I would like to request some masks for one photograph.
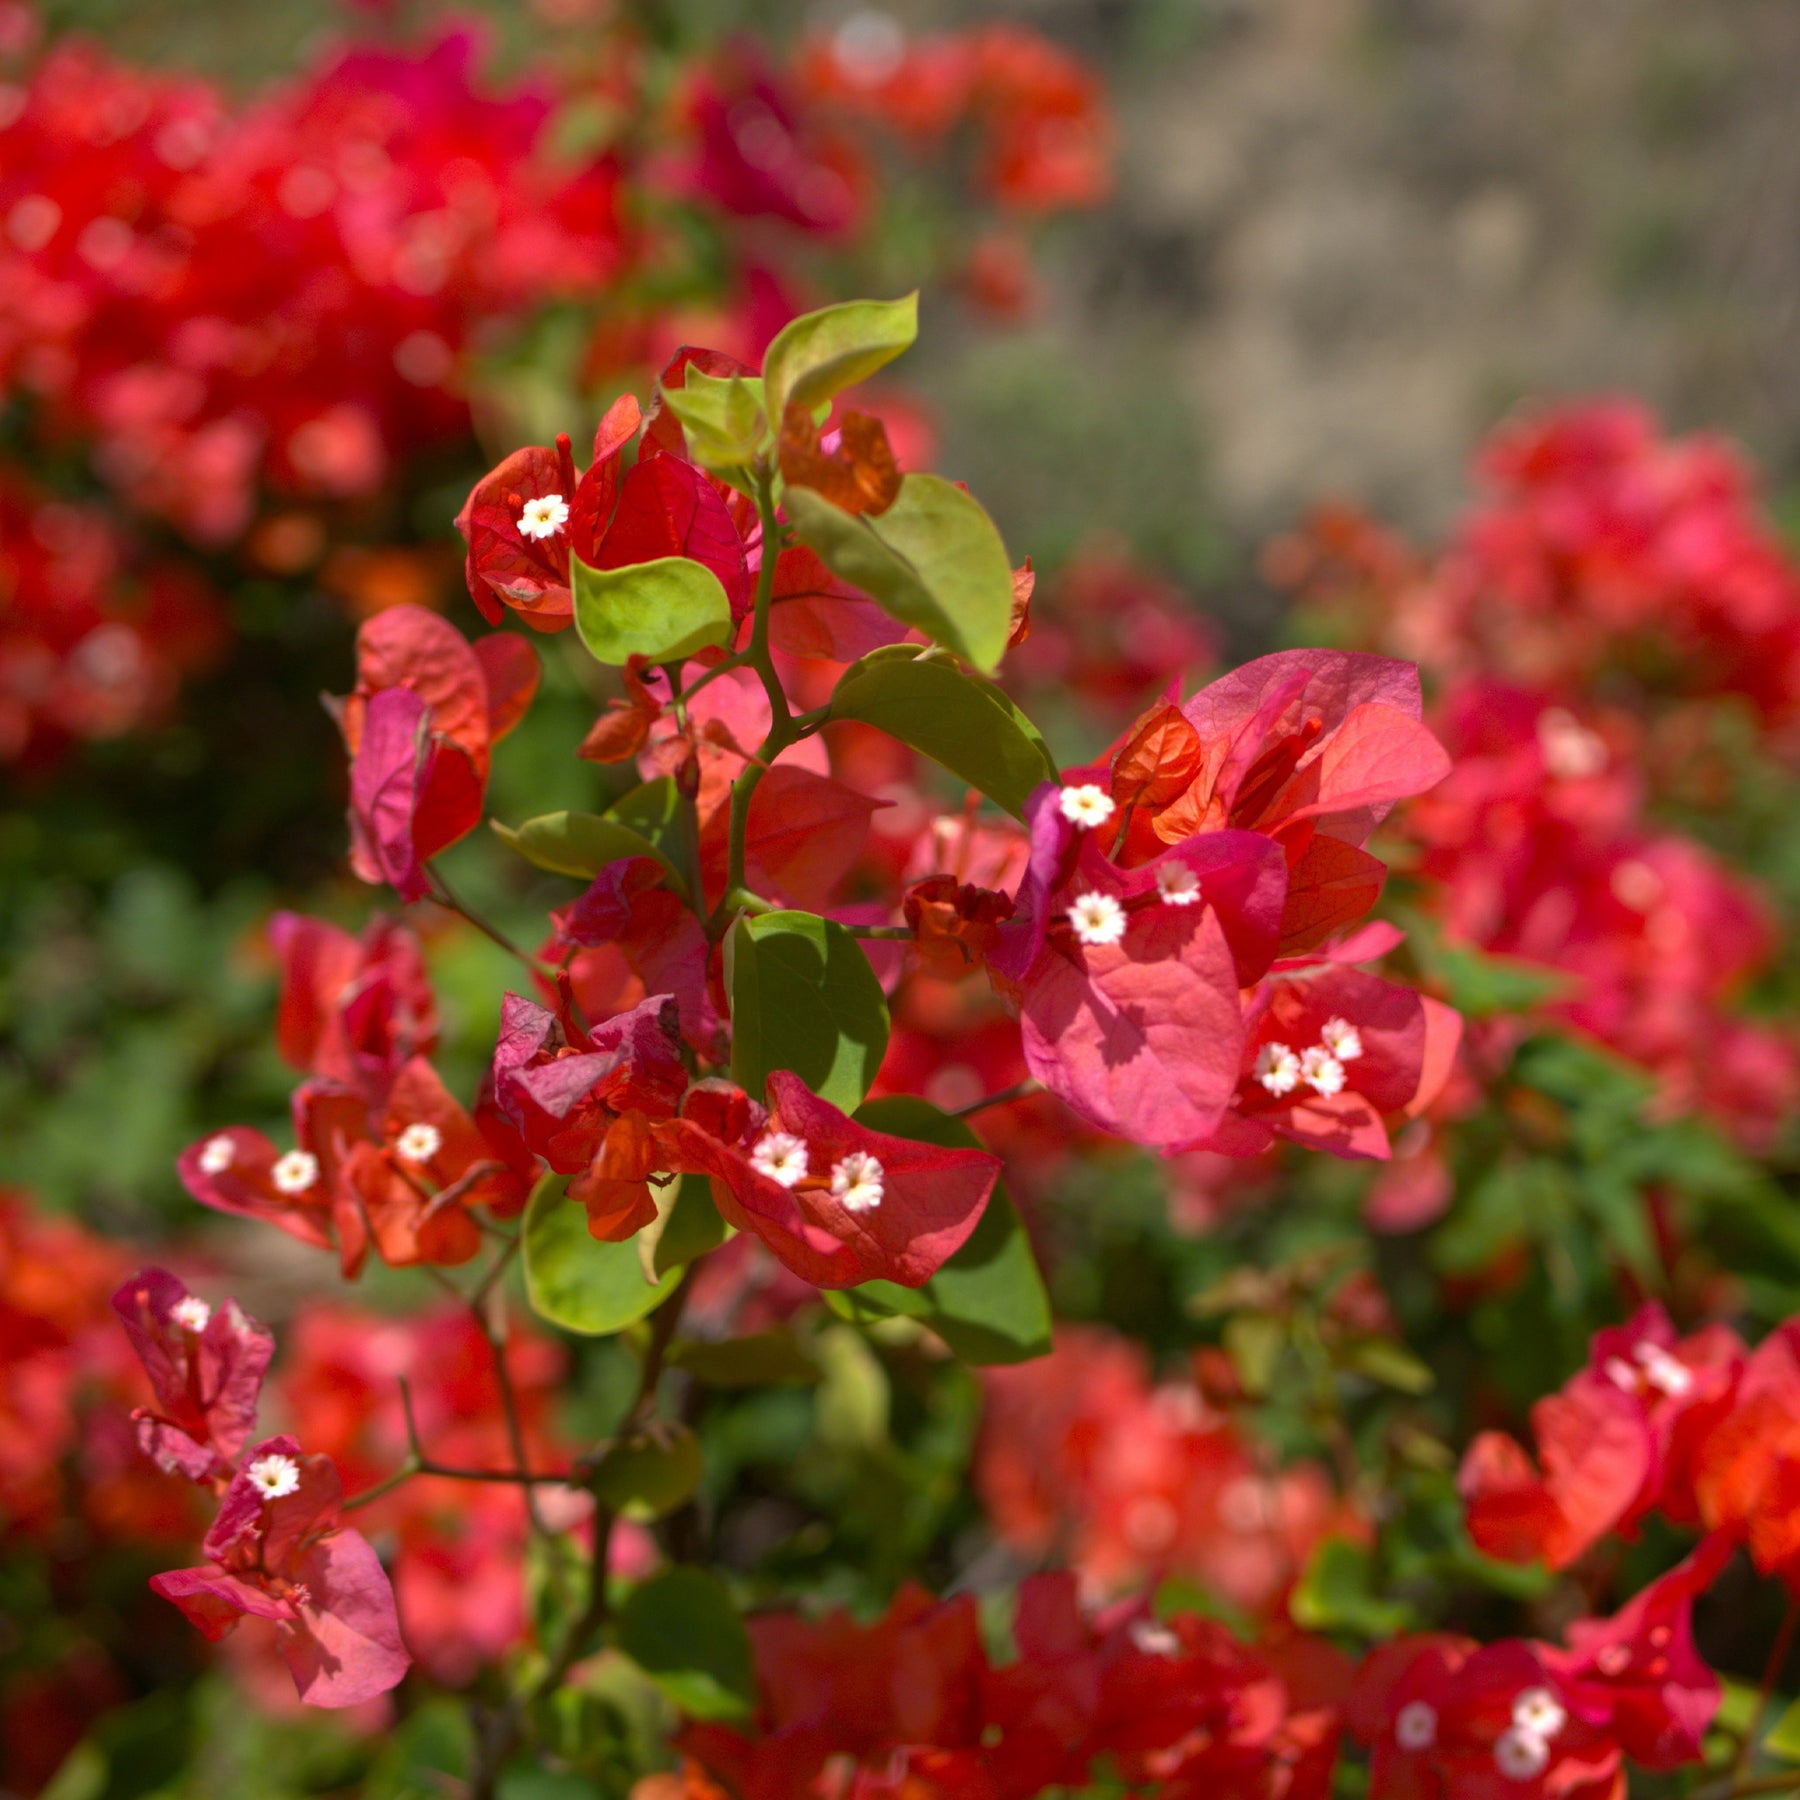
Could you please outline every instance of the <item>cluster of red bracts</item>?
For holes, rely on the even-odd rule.
[[[698,562],[717,577],[739,622],[746,616],[762,562],[761,527],[752,501],[689,460],[683,429],[659,396],[684,385],[689,368],[716,379],[755,372],[724,352],[683,347],[658,376],[658,396],[645,412],[629,394],[616,401],[597,428],[591,463],[578,472],[569,440],[517,450],[477,484],[455,521],[467,545],[465,576],[474,603],[491,625],[509,608],[536,631],[555,632],[572,625],[571,557],[604,571],[678,555]],[[811,549],[795,544],[780,551],[774,580],[771,640],[778,651],[846,661],[907,634],[870,601],[829,573]],[[897,488],[898,472],[881,422],[852,412],[822,440],[788,430],[780,449],[783,472],[821,490],[852,512],[879,511]],[[643,746],[641,733],[602,736],[593,747],[600,760],[622,760]],[[660,709],[639,684],[633,686],[633,709],[654,718]],[[868,488],[859,504],[852,489],[860,482]]]
[[[270,1620],[301,1699],[312,1705],[343,1708],[374,1697],[397,1685],[412,1661],[402,1642],[389,1580],[367,1539],[341,1524],[342,1487],[330,1458],[305,1454],[295,1438],[280,1434],[249,1445],[274,1338],[230,1300],[214,1308],[165,1271],[151,1268],[129,1279],[112,1302],[150,1380],[156,1405],[134,1413],[140,1446],[161,1468],[212,1488],[220,1507],[201,1544],[205,1564],[155,1576],[150,1584],[213,1641],[222,1638],[246,1616]]]
[[[359,939],[324,921],[283,913],[273,923],[272,936],[284,970],[277,1043],[286,1059],[309,1074],[292,1096],[295,1148],[284,1152],[251,1127],[229,1127],[187,1147],[178,1162],[180,1176],[194,1198],[216,1210],[264,1220],[313,1246],[336,1249],[346,1275],[358,1273],[371,1248],[388,1264],[464,1263],[480,1249],[477,1206],[502,1219],[522,1210],[536,1166],[490,1099],[479,1102],[473,1115],[449,1093],[428,1060],[436,1038],[435,1006],[417,942],[407,929],[378,918]]]
[[[1135,1793],[1163,1800],[1325,1800],[1347,1734],[1371,1749],[1371,1800],[1621,1800],[1627,1760],[1652,1770],[1696,1761],[1721,1691],[1692,1645],[1690,1607],[1716,1567],[1693,1561],[1664,1576],[1614,1617],[1575,1622],[1566,1648],[1516,1639],[1483,1647],[1443,1633],[1396,1639],[1356,1666],[1326,1641],[1287,1630],[1247,1645],[1215,1621],[1179,1615],[1159,1620],[1138,1600],[1083,1614],[1070,1576],[1037,1575],[1020,1588],[1013,1629],[1016,1658],[997,1667],[986,1656],[971,1597],[936,1603],[910,1588],[870,1627],[833,1613],[812,1621],[767,1615],[750,1621],[761,1701],[754,1729],[692,1724],[679,1740],[688,1760],[681,1776],[646,1779],[633,1800],[774,1800],[803,1791],[859,1800],[1028,1800],[1049,1788],[1082,1785],[1103,1757]]]
[[[481,1246],[478,1208],[499,1219],[518,1213],[542,1167],[567,1175],[598,1239],[622,1241],[657,1217],[657,1195],[685,1173],[709,1176],[726,1222],[756,1235],[789,1267],[818,1286],[841,1287],[881,1278],[916,1286],[926,1280],[975,1228],[999,1172],[999,1160],[980,1151],[929,1145],[866,1129],[780,1070],[769,1077],[767,1107],[724,1080],[689,1077],[675,997],[659,994],[591,1028],[515,994],[507,996],[491,1071],[472,1115],[448,1093],[426,1059],[435,1035],[435,1011],[411,933],[379,920],[360,942],[322,922],[282,914],[274,930],[286,973],[278,1041],[289,1059],[312,1073],[294,1094],[296,1148],[285,1153],[253,1129],[233,1126],[189,1146],[178,1163],[194,1198],[218,1210],[261,1219],[318,1248],[336,1247],[346,1274],[356,1274],[371,1247],[388,1264],[467,1262]]]
[[[1030,1070],[1082,1117],[1108,1132],[1169,1151],[1204,1149],[1252,1155],[1282,1136],[1344,1156],[1386,1156],[1388,1120],[1408,1117],[1430,1101],[1449,1073],[1461,1026],[1448,1008],[1353,968],[1399,942],[1391,928],[1354,929],[1379,897],[1386,868],[1360,845],[1393,804],[1440,781],[1449,761],[1421,722],[1416,670],[1381,657],[1290,651],[1256,661],[1202,690],[1183,706],[1159,705],[1130,732],[1107,763],[1041,787],[1028,805],[1029,855],[1010,919],[993,926],[973,896],[955,903],[991,941],[988,970],[1017,1002]]]
[[[1708,1543],[1745,1544],[1757,1568],[1800,1590],[1800,1416],[1800,1320],[1788,1320],[1751,1352],[1726,1325],[1713,1324],[1680,1338],[1661,1307],[1652,1302],[1623,1326],[1596,1335],[1587,1367],[1531,1409],[1538,1454],[1536,1464],[1512,1437],[1485,1432],[1469,1448],[1459,1478],[1472,1538],[1490,1556],[1568,1567],[1611,1532],[1631,1536],[1653,1514],[1677,1526],[1704,1529]]]

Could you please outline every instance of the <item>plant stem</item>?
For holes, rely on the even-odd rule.
[[[751,639],[740,657],[757,672],[772,711],[769,732],[732,786],[730,806],[728,868],[724,897],[709,923],[709,936],[715,940],[722,936],[731,916],[730,895],[747,886],[746,869],[748,815],[753,796],[767,768],[800,735],[783,688],[775,670],[769,648],[770,616],[775,570],[779,558],[780,540],[770,477],[764,468],[756,473],[756,499],[762,526],[762,559],[754,601]]]
[[[1018,1083],[959,1108],[950,1109],[947,1116],[954,1118],[964,1118],[989,1108],[1032,1096],[1043,1091],[1042,1083],[1034,1078],[1028,1077]]]
[[[1755,1704],[1740,1741],[1731,1771],[1732,1780],[1735,1785],[1742,1777],[1754,1752],[1773,1693],[1793,1646],[1796,1632],[1800,1627],[1800,1598],[1790,1596],[1762,1675]],[[1794,1777],[1795,1784],[1800,1786],[1800,1777]]]
[[[490,922],[472,909],[454,893],[440,870],[435,865],[427,863],[424,871],[433,890],[429,897],[438,905],[459,916],[524,965],[535,975],[550,973],[538,959],[523,950]]]
[[[556,1691],[610,1617],[608,1582],[611,1539],[617,1515],[596,1500],[592,1552],[584,1608],[568,1628],[538,1678],[527,1691],[515,1694],[477,1736],[476,1763],[468,1788],[470,1800],[493,1800],[501,1770],[519,1744],[532,1709]],[[645,1352],[637,1394],[621,1428],[621,1434],[640,1426],[654,1408],[657,1385],[700,1260],[690,1262],[677,1286],[653,1314],[651,1336]]]

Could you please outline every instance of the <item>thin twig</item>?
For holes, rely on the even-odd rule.
[[[728,866],[725,888],[727,896],[746,886],[748,814],[753,797],[769,764],[799,737],[796,724],[769,650],[769,626],[775,569],[779,558],[779,526],[776,517],[771,478],[765,468],[756,474],[756,499],[762,526],[763,555],[754,600],[751,638],[742,655],[744,662],[756,671],[770,705],[771,723],[765,739],[733,783],[730,800]],[[728,899],[722,900],[709,922],[709,936],[715,941],[722,936],[732,916]]]
[[[431,887],[430,897],[435,903],[460,917],[525,966],[535,975],[547,975],[554,980],[554,971],[517,945],[494,925],[467,905],[451,888],[440,870],[434,864],[426,863],[424,872]]]
[[[990,1108],[1033,1096],[1043,1091],[1043,1084],[1035,1078],[1028,1077],[1012,1086],[958,1108],[948,1109],[948,1116],[954,1118],[964,1118]]]
[[[1755,1704],[1740,1741],[1731,1771],[1732,1780],[1735,1785],[1743,1775],[1753,1754],[1775,1687],[1792,1649],[1796,1632],[1800,1627],[1800,1598],[1790,1596],[1764,1668]]]
[[[476,1766],[469,1785],[470,1800],[492,1800],[501,1768],[518,1745],[530,1712],[556,1691],[610,1617],[608,1582],[611,1541],[617,1515],[596,1500],[586,1601],[529,1691],[516,1693],[479,1736]],[[657,1384],[698,1264],[699,1258],[689,1263],[676,1287],[653,1315],[638,1390],[621,1430],[621,1435],[641,1425],[654,1407]]]

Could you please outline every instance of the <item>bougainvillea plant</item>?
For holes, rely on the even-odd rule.
[[[457,914],[517,961],[486,1071],[459,1095],[436,1067],[440,1012],[412,924],[378,915],[359,936],[318,918],[278,915],[279,1051],[298,1070],[291,1142],[222,1124],[182,1154],[181,1181],[203,1206],[271,1224],[355,1277],[377,1265],[423,1270],[452,1301],[404,1328],[315,1315],[277,1397],[295,1430],[260,1435],[270,1332],[159,1268],[127,1278],[113,1300],[153,1395],[132,1417],[141,1451],[215,1507],[197,1554],[151,1584],[212,1639],[263,1634],[313,1707],[416,1706],[431,1684],[463,1694],[466,1793],[493,1796],[524,1769],[564,1769],[641,1800],[1026,1800],[1039,1794],[1328,1796],[1343,1777],[1375,1796],[1623,1796],[1628,1772],[1716,1767],[1721,1683],[1694,1646],[1691,1612],[1741,1546],[1759,1573],[1792,1584],[1800,1377],[1791,1324],[1751,1351],[1723,1325],[1680,1337],[1657,1305],[1595,1339],[1589,1367],[1534,1412],[1535,1452],[1497,1431],[1475,1437],[1456,1478],[1470,1538],[1491,1564],[1564,1567],[1650,1522],[1698,1542],[1614,1609],[1563,1614],[1550,1641],[1414,1629],[1412,1608],[1354,1588],[1378,1519],[1345,1434],[1336,1471],[1274,1454],[1239,1412],[1255,1361],[1244,1333],[1169,1382],[1100,1330],[1056,1330],[1033,1244],[1001,1178],[1023,1101],[1054,1107],[1066,1141],[1124,1140],[1189,1167],[1258,1157],[1278,1145],[1376,1166],[1440,1099],[1457,1063],[1462,1021],[1445,1003],[1375,971],[1403,936],[1371,915],[1389,871],[1369,845],[1394,809],[1453,778],[1411,665],[1376,653],[1298,650],[1263,657],[1183,697],[1176,675],[1098,759],[1066,768],[992,676],[1031,629],[1032,580],[966,488],[899,462],[882,420],[845,399],[914,340],[911,298],[828,307],[785,326],[756,371],[717,350],[680,350],[646,399],[613,404],[583,465],[571,440],[517,450],[477,484],[458,518],[481,637],[405,604],[363,625],[350,693],[328,701],[346,748],[350,868],[429,918]],[[990,1402],[974,1476],[998,1539],[1027,1560],[1003,1607],[897,1580],[881,1617],[795,1608],[780,1585],[753,1590],[703,1526],[717,1474],[695,1428],[710,1392],[775,1391],[836,1369],[838,1430],[857,1432],[853,1370],[874,1341],[979,1368]],[[515,944],[452,889],[439,858],[483,823],[494,748],[532,707],[544,642],[568,632],[617,689],[571,756],[630,777],[604,810],[489,821],[501,841],[566,887],[533,948]],[[604,1434],[572,1444],[545,1416],[558,1355],[516,1311],[519,1292],[545,1326],[621,1348],[631,1372]],[[1411,1375],[1379,1286],[1353,1276],[1308,1315],[1305,1342],[1404,1387]],[[1218,1304],[1253,1314],[1311,1303],[1250,1271]],[[991,994],[1015,1023],[997,1049],[978,999],[959,1038],[944,994]],[[944,1105],[954,1069],[1023,1071]],[[651,1723],[627,1752],[611,1757],[633,1704]],[[1762,1709],[1727,1742],[1741,1769]]]

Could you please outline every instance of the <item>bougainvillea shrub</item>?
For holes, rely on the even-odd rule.
[[[0,921],[32,948],[4,989],[0,1098],[41,1181],[0,1193],[0,1760],[7,1793],[737,1800],[1757,1795],[1793,1789],[1800,1540],[1800,1239],[1794,1228],[1793,701],[1800,576],[1736,454],[1614,401],[1519,415],[1480,453],[1471,512],[1438,552],[1340,507],[1270,548],[1267,571],[1302,597],[1283,647],[1237,657],[1181,590],[1105,536],[1043,570],[935,460],[899,359],[918,329],[913,297],[804,309],[874,245],[901,182],[946,169],[965,209],[934,266],[992,319],[1030,305],[1029,225],[1106,193],[1111,132],[1093,76],[1014,26],[922,35],[866,10],[802,35],[792,52],[699,42],[650,9],[541,8],[537,70],[502,78],[463,28],[414,43],[377,9],[307,74],[248,99],[54,39],[0,3],[0,381],[1,749],[39,796],[9,849],[41,837],[69,867]],[[121,848],[168,827],[133,767],[187,743],[207,793],[197,893],[147,870],[84,910]]]
[[[1650,813],[1652,783],[1616,765],[1629,723],[1423,690],[1419,666],[1378,649],[1286,649],[1195,682],[1155,676],[1103,755],[1063,765],[1020,703],[1080,638],[965,487],[905,462],[861,390],[914,340],[912,297],[802,314],[753,363],[693,346],[599,417],[594,445],[526,444],[476,482],[458,516],[475,628],[406,602],[367,618],[328,710],[340,736],[346,867],[368,896],[351,923],[290,909],[267,921],[272,1047],[293,1077],[284,1129],[211,1119],[178,1160],[190,1199],[252,1232],[301,1289],[360,1282],[371,1298],[283,1301],[271,1331],[200,1256],[173,1272],[9,1214],[21,1545],[74,1504],[151,1557],[148,1591],[196,1636],[162,1652],[249,1704],[238,1755],[286,1731],[362,1792],[401,1793],[431,1770],[478,1796],[543,1778],[630,1797],[1596,1794],[1707,1775],[1720,1793],[1774,1791],[1753,1768],[1792,1624],[1751,1648],[1703,1616],[1728,1591],[1751,1619],[1792,1574],[1789,1465],[1800,1466],[1792,1324],[1740,1305],[1677,1236],[1706,1191],[1728,1212],[1744,1153],[1782,1128],[1784,1089],[1733,1113],[1708,1096],[1716,1043],[1780,1033],[1732,1012],[1732,986],[1775,941],[1743,879]],[[1514,1318],[1532,1279],[1503,1237],[1472,1249],[1466,1159],[1517,1156],[1485,1118],[1511,1108],[1530,1169],[1562,1155],[1617,1183],[1591,1110],[1611,1095],[1613,1139],[1670,1162],[1669,1185],[1590,1201],[1641,1212],[1648,1264],[1621,1223],[1564,1280],[1576,1323],[1615,1254],[1621,1303],[1560,1367],[1552,1333],[1528,1417],[1461,1360],[1447,1316]],[[595,670],[592,723],[561,746],[594,807],[495,812],[492,781],[555,656]],[[113,1769],[142,1653],[98,1630],[35,1671],[73,1764]],[[1531,882],[1582,883],[1588,853],[1621,906],[1641,866],[1660,925],[1635,959],[1481,929],[1485,904],[1545,917]],[[510,864],[540,910],[524,932],[465,898],[464,870]],[[1641,1070],[1548,1115],[1603,1041]],[[484,987],[439,988],[445,937],[485,941]],[[59,1256],[84,1273],[74,1301],[32,1271]],[[1717,1670],[1733,1670],[1774,1645],[1760,1698]]]

